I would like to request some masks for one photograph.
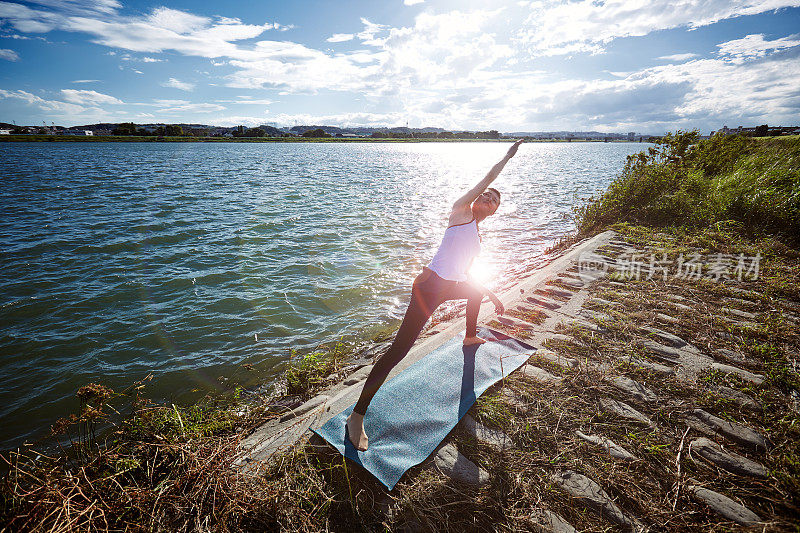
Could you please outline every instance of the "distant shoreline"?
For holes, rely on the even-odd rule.
[[[165,142],[172,143],[176,142],[245,143],[329,143],[333,142],[352,143],[375,142],[410,143],[495,142],[511,142],[516,138],[491,139],[426,139],[404,138],[374,138],[370,137],[350,138],[275,137],[248,137],[242,138],[166,136],[162,137],[154,136],[83,136],[61,135],[0,135],[0,142]],[[574,139],[570,140],[562,139],[526,139],[526,142],[549,142],[568,143],[572,142],[615,143],[637,143],[641,141],[631,141],[624,139]]]

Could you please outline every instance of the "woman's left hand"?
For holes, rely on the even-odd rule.
[[[496,312],[500,315],[504,315],[505,309],[501,301],[499,299],[492,302],[494,303]]]

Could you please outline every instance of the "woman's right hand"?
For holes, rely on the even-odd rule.
[[[520,145],[523,141],[523,139],[519,139],[521,140],[516,141],[509,149],[507,153],[507,159],[511,158],[516,154],[518,149]]]

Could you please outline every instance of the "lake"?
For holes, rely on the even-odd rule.
[[[54,420],[77,410],[76,389],[93,381],[121,390],[151,373],[155,377],[146,389],[152,398],[186,402],[224,386],[224,379],[268,382],[280,373],[295,349],[299,354],[338,339],[359,340],[398,325],[410,297],[410,283],[431,258],[443,234],[452,202],[483,177],[511,145],[504,143],[87,143],[0,143],[0,245],[2,252],[0,315],[0,448],[9,448],[45,436]],[[497,214],[481,222],[482,252],[473,265],[473,273],[489,287],[501,290],[542,261],[542,251],[573,227],[572,208],[587,197],[603,191],[623,167],[626,157],[649,146],[636,143],[524,143],[494,185],[503,195]]]

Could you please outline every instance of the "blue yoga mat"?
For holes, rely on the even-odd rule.
[[[407,470],[425,460],[435,449],[486,389],[524,364],[536,348],[488,328],[479,328],[479,335],[489,341],[483,344],[464,347],[462,343],[464,331],[420,360],[386,383],[378,390],[368,409],[364,423],[369,440],[369,450],[360,453],[350,442],[346,435],[345,422],[356,404],[349,407],[314,432],[330,443],[342,454],[365,468],[390,490]]]

